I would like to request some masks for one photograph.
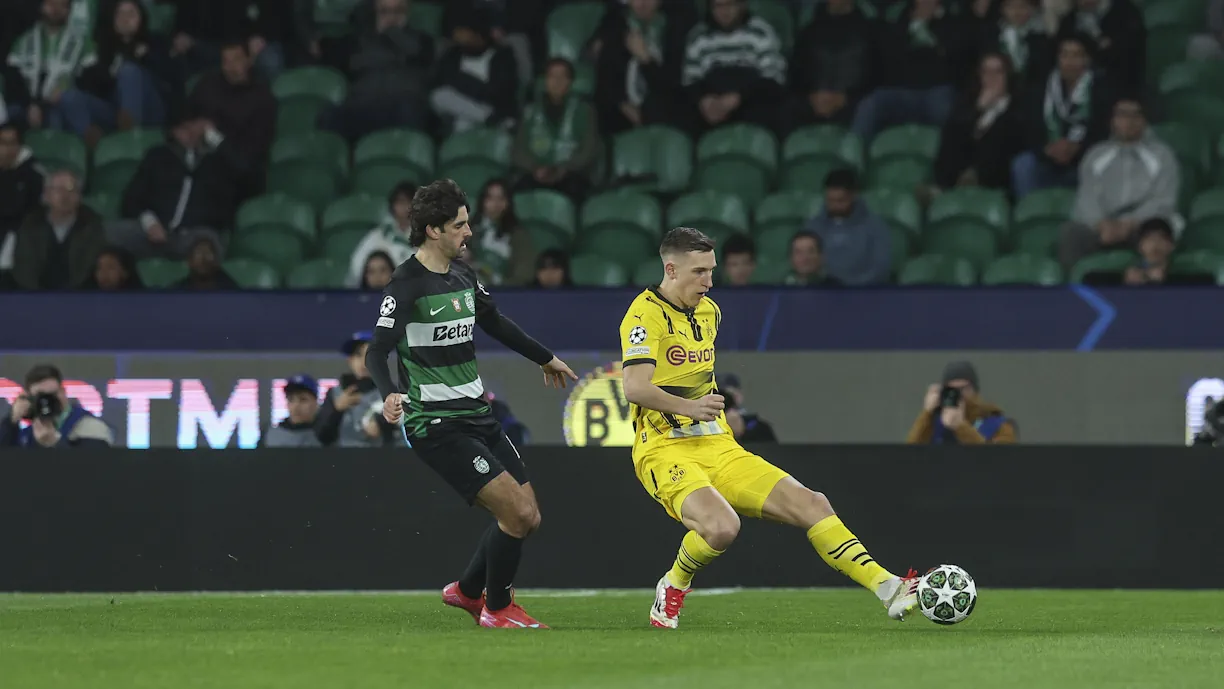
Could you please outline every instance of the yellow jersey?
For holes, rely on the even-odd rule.
[[[647,363],[656,365],[650,382],[668,393],[694,401],[715,391],[715,339],[721,323],[721,309],[707,296],[694,309],[683,309],[673,304],[661,295],[655,286],[640,293],[631,304],[621,324],[620,335],[623,368]],[[646,442],[653,437],[680,438],[730,433],[722,414],[716,421],[699,422],[687,417],[669,414],[630,404],[630,415],[634,423],[635,445]]]

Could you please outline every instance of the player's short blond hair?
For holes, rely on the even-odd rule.
[[[666,233],[660,245],[660,255],[665,256],[680,253],[697,252],[704,253],[713,251],[715,247],[714,240],[697,229],[689,227],[675,227]]]

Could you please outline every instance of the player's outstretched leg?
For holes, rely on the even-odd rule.
[[[684,598],[691,589],[692,580],[696,572],[722,554],[738,535],[740,524],[739,517],[727,501],[714,488],[706,486],[693,492],[684,498],[680,511],[682,523],[691,530],[684,537],[673,566],[657,583],[655,600],[650,612],[651,626],[676,629]]]
[[[475,621],[479,623],[481,612],[485,605],[484,589],[487,576],[487,546],[495,532],[499,530],[498,524],[495,519],[488,529],[481,536],[472,559],[460,579],[446,586],[442,593],[443,601],[446,605],[462,609],[471,614]]]
[[[916,594],[918,578],[912,570],[904,578],[893,574],[877,563],[855,535],[842,523],[823,494],[809,490],[792,477],[780,480],[770,493],[762,509],[762,517],[804,528],[809,542],[827,564],[869,590],[873,591],[886,607],[889,617],[900,620],[917,606]]]
[[[529,615],[514,601],[512,591],[513,581],[519,565],[524,539],[540,525],[540,516],[533,492],[528,484],[521,485],[507,472],[486,484],[477,495],[477,502],[490,511],[497,520],[496,529],[490,532],[485,547],[486,574],[485,585],[485,604],[478,623],[485,627],[512,628],[548,628]]]

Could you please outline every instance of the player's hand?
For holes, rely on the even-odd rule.
[[[568,384],[567,378],[577,382],[578,379],[576,375],[565,362],[554,356],[552,360],[541,367],[544,373],[545,386],[561,389],[566,388]]]
[[[939,406],[941,386],[938,384],[931,384],[928,388],[924,400],[924,409],[928,412],[934,411]]]
[[[383,418],[390,423],[395,424],[399,424],[403,414],[402,403],[402,395],[398,393],[393,393],[384,400],[383,409]]]
[[[692,408],[691,413],[684,414],[688,417],[700,422],[713,421],[717,419],[725,406],[724,397],[718,394],[710,394],[691,402]]]

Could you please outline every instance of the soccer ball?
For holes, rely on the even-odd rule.
[[[937,624],[950,625],[964,621],[972,612],[976,604],[977,594],[975,582],[965,570],[955,565],[943,564],[928,571],[918,582],[917,595],[920,609],[926,617]]]

